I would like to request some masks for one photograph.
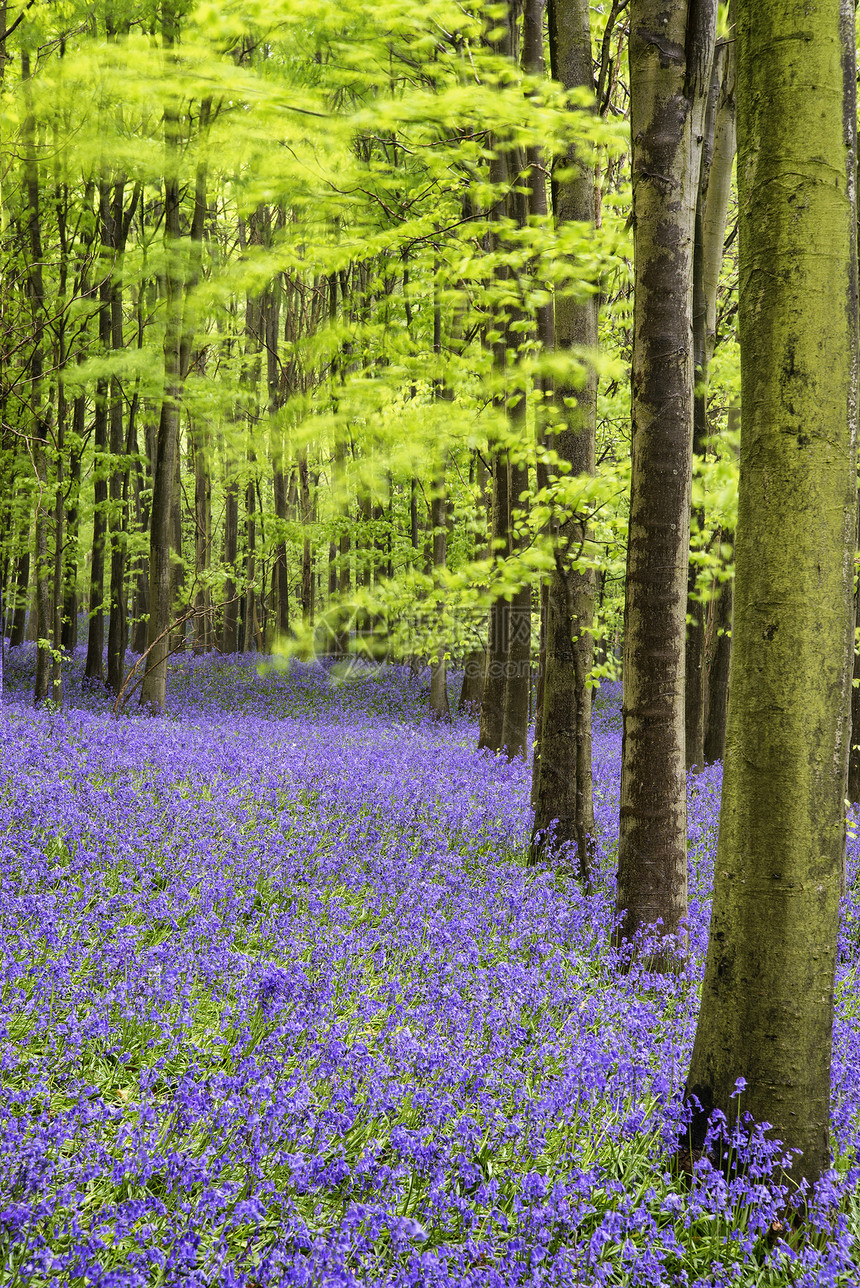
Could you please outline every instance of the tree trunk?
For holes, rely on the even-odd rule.
[[[717,295],[735,150],[735,42],[733,38],[716,44],[704,128],[704,136],[696,217],[693,296],[693,337],[695,378],[693,451],[695,456],[704,456],[709,432],[707,412],[709,368],[715,346]],[[687,770],[705,763],[704,747],[706,699],[705,635],[705,606],[697,590],[698,566],[691,561],[688,574],[687,631],[685,662],[685,749]],[[704,513],[698,510],[693,517],[700,532],[704,524]]]
[[[663,935],[675,935],[687,909],[687,842],[684,713],[685,645],[693,415],[693,361],[691,327],[694,230],[705,97],[709,83],[716,24],[716,0],[689,0],[667,9],[662,0],[631,0],[630,53],[634,253],[634,333],[632,375],[632,463],[624,631],[622,768],[617,887],[618,941],[631,941],[640,929],[661,922]]]
[[[63,556],[65,511],[63,482],[67,408],[65,389],[61,379],[57,389],[56,466],[56,491],[54,507],[54,561],[51,593],[52,629],[52,668],[51,672],[52,700],[57,708],[63,704],[62,650],[63,610]],[[66,360],[66,348],[65,325],[63,320],[57,329],[57,369],[62,373]],[[61,281],[60,298],[65,301],[65,281]],[[65,277],[65,265],[60,277]]]
[[[509,649],[510,604],[497,596],[491,604],[489,613],[487,661],[480,710],[478,747],[498,752],[502,749],[503,726],[505,706],[506,675]],[[508,553],[509,530],[509,472],[507,452],[499,449],[493,454],[493,484],[492,529],[493,546],[497,557],[504,557]]]
[[[437,480],[432,501],[433,555],[434,569],[438,578],[441,570],[445,569],[447,561],[447,500],[444,489],[444,479]],[[431,716],[441,720],[450,720],[450,708],[447,687],[447,666],[444,643],[439,642],[431,664],[430,705]]]
[[[196,427],[192,437],[195,489],[195,578],[197,585],[195,597],[194,639],[193,648],[195,653],[201,654],[209,651],[212,647],[210,605],[210,594],[207,581],[210,564],[211,538],[211,476],[209,464],[209,436],[205,427],[201,425]]]
[[[221,650],[224,654],[234,654],[238,652],[238,592],[236,571],[238,554],[238,482],[232,478],[225,484],[225,495],[224,560],[228,572],[225,582],[225,597],[226,601],[224,609]]]
[[[144,424],[144,447],[145,465],[138,459],[135,465],[134,483],[135,497],[135,513],[138,530],[143,533],[150,530],[151,506],[148,502],[144,491],[145,483],[151,483],[155,457],[154,435],[149,426]],[[136,560],[136,588],[134,610],[136,620],[133,633],[132,646],[134,652],[141,655],[147,648],[149,601],[149,578],[148,559],[142,552]],[[132,443],[133,452],[137,452],[137,441]]]
[[[30,99],[30,55],[22,51],[21,62],[26,109],[22,130],[24,149],[24,182],[26,201],[27,247],[29,258],[27,281],[33,342],[30,364],[30,402],[34,417],[34,429],[32,446],[39,486],[36,510],[35,535],[35,587],[38,625],[37,636],[38,641],[34,700],[37,704],[47,698],[51,673],[51,640],[53,629],[48,540],[49,513],[47,496],[48,472],[46,449],[48,428],[47,410],[43,403],[45,307],[39,178],[34,119]]]
[[[247,653],[253,651],[255,646],[256,610],[256,533],[255,510],[255,489],[253,477],[249,477],[245,491],[246,537],[245,546],[245,605],[243,617],[243,651]],[[249,466],[253,460],[253,456],[249,452]]]
[[[860,803],[860,651],[855,646],[853,656],[851,703],[851,723],[852,727],[847,786],[847,799],[854,804]],[[856,629],[860,624],[860,589],[855,594],[855,640],[856,638]]]
[[[77,622],[78,604],[77,585],[79,538],[81,467],[85,425],[86,399],[82,393],[74,398],[72,417],[72,443],[69,455],[69,479],[66,512],[66,539],[64,547],[62,650],[71,655],[77,644]]]
[[[486,650],[482,647],[468,651],[465,658],[463,678],[457,708],[458,714],[465,714],[474,715],[479,713],[484,681],[484,675],[486,667]]]
[[[830,1165],[829,1142],[832,1031],[840,888],[844,851],[853,609],[852,582],[856,516],[857,323],[855,30],[853,0],[794,8],[775,0],[737,0],[740,253],[739,325],[742,360],[742,424],[731,683],[713,909],[701,1007],[686,1092],[702,1105],[693,1122],[694,1145],[713,1106],[733,1121],[740,1109],[768,1122],[786,1151],[801,1150],[790,1175],[814,1183]],[[747,1080],[742,1097],[733,1098],[738,1077]]]
[[[707,716],[703,751],[705,764],[710,764],[723,759],[728,695],[729,666],[731,653],[731,641],[733,582],[730,578],[721,585],[715,607],[714,637],[707,682]]]
[[[310,533],[312,510],[310,485],[307,456],[306,451],[302,451],[299,456],[298,466],[301,506],[301,518],[305,534],[303,544],[302,573],[302,593],[303,619],[306,625],[313,625],[315,613],[313,567],[313,549]]]
[[[277,412],[281,404],[281,383],[278,356],[278,345],[280,324],[281,294],[280,285],[271,291],[266,316],[267,383],[270,415],[273,423],[272,437],[273,493],[275,512],[280,528],[275,554],[273,589],[276,601],[276,634],[284,640],[290,632],[288,571],[286,538],[287,506],[286,479],[284,469],[284,435],[277,423]]]
[[[585,517],[575,514],[556,526],[554,537],[555,564],[548,586],[540,702],[541,726],[534,799],[535,814],[530,855],[535,862],[543,851],[575,846],[580,879],[589,884],[594,831],[591,755],[591,692],[587,683],[593,663],[592,626],[594,594],[594,572],[576,566],[586,539]],[[594,474],[597,382],[593,366],[588,368],[584,385],[564,384],[557,389],[555,400],[562,424],[549,443],[573,475]],[[564,4],[555,0],[550,10],[550,48],[552,76],[567,88],[592,87],[590,18],[587,0]],[[563,352],[597,349],[598,296],[581,301],[561,294],[557,295],[554,331],[555,346]],[[558,225],[571,221],[595,223],[594,170],[572,156],[567,159],[572,176],[554,189],[555,214]]]
[[[854,633],[851,700],[851,730],[847,786],[847,799],[854,804],[860,803],[860,650],[857,646],[857,628],[860,624],[860,582],[854,594]],[[858,504],[857,524],[855,538],[855,550],[860,550],[860,504]]]
[[[531,632],[531,587],[527,582],[517,587],[510,604],[507,676],[502,732],[502,748],[509,759],[527,757],[529,718]],[[523,506],[522,496],[528,492],[528,469],[526,465],[512,462],[510,468],[511,508]],[[525,400],[520,397],[515,415],[524,432]],[[524,540],[517,537],[517,545],[522,546]]]
[[[91,558],[87,655],[85,665],[85,678],[92,683],[101,683],[104,679],[104,589],[105,549],[107,532],[109,421],[108,395],[109,381],[101,376],[96,383],[94,419],[94,455],[93,460],[94,494],[93,528]],[[110,217],[108,182],[102,181],[98,185],[102,252],[99,268],[100,274],[98,324],[100,349],[104,355],[109,351],[111,342],[110,279],[112,260],[109,225]]]
[[[275,588],[277,600],[277,633],[282,639],[288,637],[290,630],[289,603],[289,588],[286,537],[278,541],[275,552]],[[286,479],[283,468],[283,445],[280,441],[277,450],[277,454],[273,469],[273,480],[274,502],[276,516],[284,531],[287,523],[287,498]]]
[[[178,448],[181,386],[182,281],[180,263],[180,198],[178,181],[172,176],[165,180],[165,239],[167,255],[165,278],[164,390],[156,443],[150,533],[149,623],[147,641],[149,650],[139,704],[153,714],[163,714],[166,708],[166,690],[168,642],[173,610],[171,565],[174,507],[173,497]],[[168,132],[175,128],[175,122],[167,121]]]
[[[23,644],[25,640],[27,616],[28,591],[30,576],[30,552],[27,545],[17,558],[15,576],[15,585],[9,641],[9,647],[17,647]],[[25,540],[29,543],[29,534],[25,534]]]
[[[111,505],[109,523],[111,559],[110,564],[110,613],[108,637],[108,662],[107,685],[114,694],[119,694],[124,680],[126,651],[128,643],[128,616],[125,581],[126,571],[126,542],[128,527],[128,466],[123,457],[127,459],[122,386],[118,377],[114,376],[111,381],[110,424],[111,469],[109,491]],[[124,183],[120,181],[115,186],[111,226],[114,259],[110,306],[112,351],[119,354],[124,348],[123,321],[123,291],[120,273],[129,229],[141,191],[136,185],[128,210],[124,206]],[[134,401],[129,418],[134,417]]]

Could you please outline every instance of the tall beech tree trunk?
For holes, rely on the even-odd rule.
[[[707,697],[707,711],[703,751],[705,765],[723,759],[724,754],[731,638],[733,591],[733,583],[730,578],[720,586],[715,606],[714,631],[706,689]]]
[[[40,704],[48,695],[52,668],[50,652],[53,622],[48,542],[49,502],[47,493],[48,467],[46,451],[48,432],[47,409],[43,402],[44,353],[46,313],[43,271],[43,252],[38,161],[30,89],[31,70],[29,53],[21,52],[21,73],[25,96],[26,111],[22,129],[24,149],[24,178],[28,256],[27,283],[32,329],[32,351],[30,361],[30,403],[34,413],[32,447],[39,485],[35,521],[35,594],[38,625],[37,630],[38,647],[33,701]]]
[[[72,440],[69,453],[69,475],[66,508],[66,537],[64,545],[63,580],[62,636],[61,643],[64,652],[70,654],[77,645],[77,621],[78,603],[77,586],[79,539],[81,467],[83,449],[86,408],[86,395],[80,394],[74,397],[72,415]]]
[[[27,602],[30,573],[30,553],[28,543],[16,560],[13,607],[9,641],[10,648],[19,646],[25,642],[27,619]],[[29,533],[24,533],[24,542],[29,543]]]
[[[538,664],[536,681],[535,717],[530,798],[531,807],[535,807],[538,795],[546,660],[546,639],[549,588],[544,580],[539,591],[539,623]],[[546,0],[523,0],[522,68],[531,75],[542,76],[545,72],[544,45],[544,21]],[[529,144],[526,149],[528,168],[528,198],[529,214],[537,220],[545,219],[549,212],[546,181],[547,157],[537,145]],[[553,301],[549,299],[537,306],[535,313],[536,335],[541,351],[546,354],[555,349],[555,327]],[[548,485],[548,472],[543,453],[546,446],[545,417],[540,405],[535,403],[536,481],[539,491]],[[553,76],[557,79],[563,74],[558,65],[557,19],[566,17],[566,8],[561,14],[553,8],[549,26],[552,62],[556,69]],[[553,393],[553,382],[548,373],[537,376],[536,386],[547,400]]]
[[[477,715],[480,710],[487,656],[486,646],[481,643],[469,649],[464,660],[464,673],[457,708],[458,714]],[[487,493],[488,473],[482,457],[476,452],[475,461],[479,490],[485,512],[489,513],[489,499]],[[489,559],[492,553],[491,539],[485,544],[484,555]],[[413,487],[411,496],[415,496]]]
[[[860,580],[854,594],[854,623],[855,629],[853,655],[851,703],[851,734],[849,742],[849,754],[847,788],[847,799],[854,804],[860,803],[860,651],[857,647],[857,629],[860,625]],[[860,499],[858,499],[858,509],[855,542],[855,550],[860,551]]]
[[[801,1150],[790,1172],[813,1183],[829,1166],[830,1072],[839,899],[845,841],[844,820],[853,622],[852,581],[856,515],[857,326],[855,29],[853,0],[792,6],[780,0],[737,0],[742,424],[733,636],[727,738],[713,908],[700,1013],[686,1092],[703,1106],[693,1123],[694,1142],[713,1106],[733,1121],[739,1108],[768,1123],[787,1150]],[[747,1079],[742,1097],[733,1100],[736,1078]]]
[[[281,379],[278,355],[279,325],[282,298],[280,284],[276,283],[269,294],[265,331],[268,408],[272,421],[271,445],[273,472],[273,494],[275,513],[280,527],[274,553],[273,590],[276,603],[275,633],[284,639],[290,631],[288,569],[286,540],[287,496],[284,453],[285,447],[283,429],[277,425],[277,413],[281,403]]]
[[[245,605],[243,617],[243,651],[247,653],[255,649],[257,616],[256,611],[256,535],[255,502],[256,497],[254,476],[250,476],[245,488],[245,531],[246,535],[245,550]],[[249,451],[249,466],[253,466],[254,459],[253,453]]]
[[[93,459],[94,501],[90,577],[88,635],[84,677],[93,684],[104,681],[104,579],[107,524],[109,456],[109,412],[108,399],[110,383],[106,377],[99,377],[96,383],[94,417],[94,455]],[[111,287],[112,255],[110,225],[110,195],[108,181],[101,181],[98,186],[102,254],[98,270],[100,276],[98,322],[99,345],[103,355],[109,351],[111,344]]]
[[[275,551],[275,588],[277,603],[276,629],[279,636],[285,638],[290,632],[288,567],[286,539],[282,535],[278,541]],[[275,449],[276,455],[273,467],[273,490],[275,513],[281,527],[281,533],[285,532],[287,519],[287,498],[286,477],[284,471],[284,450],[283,439],[280,435]]]
[[[531,632],[531,587],[527,582],[517,587],[510,604],[507,676],[502,731],[502,748],[509,759],[526,758],[529,722]],[[528,489],[528,469],[527,464],[511,461],[509,474],[511,508],[522,508]],[[514,407],[509,410],[509,418],[525,429],[525,399],[518,395]],[[525,537],[517,533],[512,535],[518,549],[525,545]]]
[[[63,610],[63,554],[65,515],[63,482],[67,408],[65,390],[61,380],[57,389],[56,464],[56,492],[54,508],[54,560],[52,584],[52,663],[51,672],[52,700],[57,707],[61,706],[63,698],[62,651]],[[66,361],[65,344],[65,326],[61,324],[58,330],[58,370],[62,371]],[[65,295],[62,289],[61,298]]]
[[[692,282],[695,217],[704,111],[715,38],[717,0],[687,0],[667,8],[663,0],[630,0],[630,57],[634,254],[634,333],[632,375],[632,464],[625,611],[622,766],[617,894],[618,940],[631,940],[640,928],[662,922],[662,934],[675,934],[687,909],[687,843],[684,726],[684,674],[693,415]]]
[[[61,314],[54,328],[53,368],[60,374],[57,386],[56,409],[56,426],[54,444],[56,457],[55,472],[53,573],[51,594],[52,602],[52,663],[51,670],[52,700],[57,707],[62,706],[63,696],[62,652],[64,583],[63,572],[63,553],[65,537],[65,499],[64,476],[67,436],[68,402],[63,378],[69,354],[67,330],[67,310],[70,264],[70,239],[68,233],[69,194],[67,185],[58,181],[55,186],[56,211],[59,248],[58,298]]]
[[[847,794],[848,800],[854,804],[860,803],[860,651],[855,647],[853,658],[851,702],[851,731]],[[855,640],[856,638],[856,629],[860,624],[860,587],[855,594]]]
[[[304,449],[299,455],[298,467],[301,513],[301,519],[304,531],[302,562],[302,592],[303,620],[306,625],[313,625],[315,614],[315,590],[313,574],[313,547],[311,537],[312,505],[307,453]]]
[[[238,481],[229,475],[225,488],[224,553],[224,561],[228,571],[225,581],[225,603],[223,619],[221,650],[224,654],[234,654],[238,652],[238,594],[237,575],[238,543]],[[227,471],[231,471],[232,467],[228,462]]]
[[[155,435],[146,423],[143,428],[143,461],[139,455],[135,465],[134,483],[136,521],[140,532],[149,532],[151,508],[146,486],[151,481],[155,458]],[[148,557],[142,553],[136,560],[136,585],[134,611],[136,619],[133,631],[132,646],[135,653],[142,654],[147,648],[149,604],[149,580]],[[137,451],[139,445],[134,440],[132,449]]]
[[[128,643],[128,616],[125,581],[126,569],[126,539],[128,527],[128,464],[123,462],[127,436],[123,413],[123,388],[118,376],[111,379],[109,424],[111,463],[109,494],[111,503],[109,521],[110,549],[110,614],[108,636],[108,654],[107,685],[116,695],[120,692],[124,676],[126,651]],[[123,323],[123,293],[121,273],[127,238],[140,195],[140,187],[135,185],[128,209],[124,209],[124,182],[115,184],[111,226],[111,240],[114,256],[113,276],[110,301],[111,347],[114,353],[120,353],[124,346]],[[134,414],[133,402],[130,419]]]
[[[177,125],[175,119],[167,118],[165,129],[168,145],[168,171],[165,181],[165,236],[166,254],[165,281],[164,388],[156,442],[150,532],[149,618],[147,644],[149,650],[139,704],[153,714],[163,714],[166,708],[167,661],[173,605],[172,595],[171,552],[173,537],[173,497],[178,448],[181,389],[182,289],[183,285],[180,261],[180,193],[178,180],[172,169]]]
[[[434,571],[438,577],[447,565],[447,499],[444,488],[444,477],[436,482],[431,505],[432,538]],[[447,668],[444,645],[440,644],[431,662],[430,703],[430,712],[435,719],[450,720],[450,709],[447,686]]]
[[[709,431],[707,412],[709,370],[716,339],[717,296],[736,143],[735,112],[736,41],[730,27],[729,38],[716,44],[706,113],[695,230],[693,305],[693,336],[695,381],[693,454],[703,456]],[[688,576],[687,633],[685,657],[685,749],[687,770],[705,763],[704,747],[706,702],[705,605],[696,591],[698,566],[691,561]],[[704,513],[696,512],[695,519],[700,530],[704,523]],[[729,21],[733,27],[733,5],[729,7]]]
[[[539,759],[533,788],[535,816],[530,857],[535,862],[546,849],[575,845],[580,878],[588,884],[594,824],[591,754],[591,692],[586,683],[593,664],[593,633],[594,576],[590,570],[580,570],[575,562],[586,540],[586,525],[583,516],[575,514],[557,525],[553,535],[555,563],[546,595],[545,649],[541,682]],[[574,476],[594,473],[597,383],[593,366],[588,368],[584,385],[565,383],[555,390],[560,424],[549,443]],[[589,6],[587,0],[552,0],[549,13],[551,75],[567,88],[593,87]],[[562,351],[597,349],[598,300],[596,294],[583,301],[560,294],[556,301],[554,336],[556,348]],[[594,169],[571,156],[567,160],[571,176],[554,188],[556,222],[595,222]]]
[[[479,736],[478,747],[496,752],[501,751],[505,705],[506,676],[509,648],[510,604],[497,596],[492,602],[489,613],[487,658],[479,718]],[[507,452],[498,448],[493,455],[492,541],[496,557],[505,557],[508,552],[509,530],[509,469]]]
[[[211,634],[210,593],[206,581],[210,565],[212,528],[211,505],[210,443],[207,428],[203,424],[196,426],[191,438],[194,471],[195,543],[195,576],[197,583],[195,599],[194,640],[193,646],[195,653],[206,653],[212,646]]]

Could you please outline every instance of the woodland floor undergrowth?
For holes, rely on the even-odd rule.
[[[177,658],[170,669],[168,718],[112,717],[105,694],[81,688],[82,655],[70,662],[63,710],[32,709],[33,651],[29,646],[7,653],[0,719],[0,923],[3,958],[0,1043],[0,1285],[243,1285],[560,1285],[858,1285],[860,1078],[858,847],[852,835],[841,937],[832,1098],[834,1165],[797,1230],[784,1218],[788,1196],[777,1183],[779,1148],[753,1141],[744,1174],[730,1181],[702,1160],[689,1178],[671,1174],[667,1163],[684,1121],[679,1099],[693,1035],[707,930],[720,788],[719,765],[690,779],[690,960],[677,979],[620,970],[610,948],[620,756],[619,688],[607,683],[596,696],[594,761],[600,876],[590,897],[551,867],[527,868],[529,767],[477,752],[474,721],[431,722],[423,685],[398,666],[343,668],[317,663],[259,670],[257,658]]]

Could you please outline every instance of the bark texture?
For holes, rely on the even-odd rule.
[[[852,631],[852,582],[856,505],[855,467],[857,336],[855,31],[853,1],[796,5],[785,0],[738,0],[738,98],[742,393],[741,467],[730,694],[713,912],[701,1009],[687,1087],[706,1110],[716,1105],[730,1118],[739,1106],[773,1125],[773,1135],[802,1153],[791,1173],[814,1181],[828,1165],[831,1042],[848,745]],[[740,1102],[730,1098],[740,1075],[748,1082]]]
[[[693,336],[695,379],[693,452],[697,457],[705,454],[709,432],[708,415],[708,381],[716,338],[717,296],[736,143],[735,112],[736,49],[732,3],[729,8],[729,36],[716,44],[706,110],[695,233],[693,304]],[[707,703],[706,636],[706,607],[697,591],[697,566],[691,562],[688,578],[688,623],[685,663],[685,748],[687,769],[705,764],[704,741]],[[698,512],[695,517],[700,530],[705,516]]]
[[[687,908],[687,846],[684,726],[684,675],[693,411],[692,282],[695,216],[704,112],[715,39],[716,0],[694,0],[667,6],[663,0],[632,0],[630,12],[630,56],[635,300],[632,375],[632,470],[625,609],[623,736],[617,903],[621,940],[630,940],[640,929],[661,921],[663,934],[675,934]]]

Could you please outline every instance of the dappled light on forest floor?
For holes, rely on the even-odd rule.
[[[477,752],[474,722],[432,723],[422,687],[402,668],[361,669],[335,682],[324,665],[257,672],[254,659],[179,659],[170,671],[168,719],[111,715],[100,691],[81,692],[77,658],[62,711],[31,708],[33,652],[25,647],[7,659],[0,731],[0,825],[4,972],[0,1122],[0,1284],[175,1285],[663,1285],[854,1284],[860,1043],[855,984],[860,916],[854,897],[858,845],[853,837],[840,955],[832,1111],[836,1167],[796,1229],[774,1175],[780,1152],[754,1140],[745,1172],[728,1179],[700,1159],[679,1176],[668,1168],[683,1123],[680,1094],[689,1059],[707,929],[720,785],[719,766],[690,779],[690,960],[678,978],[620,971],[610,949],[620,751],[619,691],[609,684],[596,697],[594,763],[601,877],[589,898],[549,866],[527,869],[530,767]]]

